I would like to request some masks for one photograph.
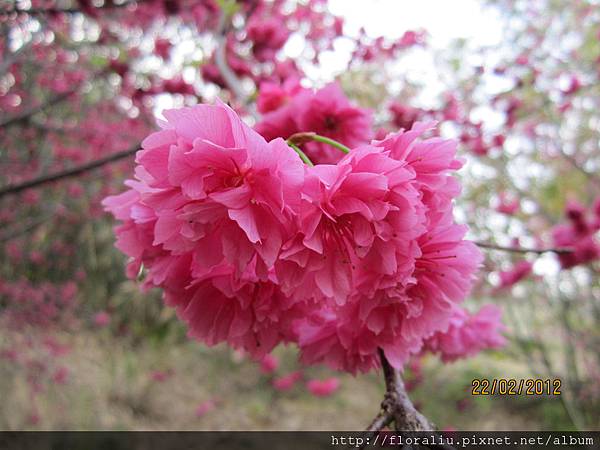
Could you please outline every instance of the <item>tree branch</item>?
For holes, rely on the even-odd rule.
[[[573,167],[579,171],[593,183],[598,187],[600,187],[600,179],[596,174],[592,173],[585,169],[583,165],[582,165],[577,161],[576,157],[568,154],[563,150],[561,148],[560,152],[564,159],[566,159]]]
[[[229,25],[229,18],[226,11],[222,9],[216,36],[217,42],[217,47],[215,51],[215,63],[227,86],[240,103],[246,106],[254,119],[258,120],[258,115],[254,106],[249,100],[249,96],[245,91],[240,80],[230,67],[227,62],[226,52],[227,48],[227,36]]]
[[[5,58],[0,64],[0,76],[7,72],[10,67],[19,60],[19,59],[25,52],[29,47],[33,45],[34,38],[36,37],[32,37],[30,40],[22,45],[18,49],[13,52],[8,54]]]
[[[72,89],[68,91],[57,95],[50,99],[46,102],[36,106],[31,107],[12,117],[7,118],[1,121],[0,122],[0,128],[9,127],[27,120],[32,116],[66,99],[70,96],[75,93],[77,89]]]
[[[542,254],[546,253],[567,254],[573,252],[573,249],[569,248],[555,248],[537,249],[517,247],[512,247],[502,246],[490,243],[485,242],[481,242],[473,241],[477,246],[488,249],[508,252],[517,253],[529,253]]]
[[[367,431],[376,432],[381,431],[384,427],[393,422],[395,431],[428,431],[435,430],[435,427],[415,408],[407,394],[403,381],[399,372],[392,367],[388,361],[382,349],[378,349],[385,381],[386,390],[384,398],[381,404],[381,411],[372,422],[367,429]]]
[[[84,14],[87,12],[78,8],[58,8],[54,7],[46,8],[37,8],[21,9],[17,6],[9,9],[0,10],[0,15],[21,14],[35,15],[54,14],[73,14],[80,13]],[[92,10],[115,9],[125,7],[137,3],[136,0],[126,0],[123,2],[118,4],[111,2],[106,2],[101,6],[93,6]]]
[[[393,419],[396,431],[428,431],[435,430],[435,427],[415,408],[407,394],[404,383],[399,372],[390,365],[382,349],[378,349],[383,371],[386,388],[386,394],[382,405],[383,409],[389,411]]]
[[[381,410],[365,431],[379,433],[389,424],[394,423],[394,430],[398,432],[412,432],[435,431],[436,427],[424,416],[415,408],[406,391],[404,383],[399,372],[391,366],[382,349],[378,349],[378,353],[380,358],[385,382],[386,390],[384,398],[381,404]],[[454,449],[453,447],[445,445],[431,445],[430,448]]]
[[[103,158],[68,169],[58,172],[40,176],[40,177],[20,183],[0,188],[0,198],[12,194],[16,194],[27,189],[36,187],[65,178],[76,176],[103,166],[108,164],[128,157],[136,153],[140,149],[140,144],[136,144],[128,149],[123,151],[114,153]]]

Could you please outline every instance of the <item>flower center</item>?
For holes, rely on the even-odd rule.
[[[332,132],[337,130],[338,124],[336,118],[332,116],[326,116],[324,121],[325,127],[325,129]]]

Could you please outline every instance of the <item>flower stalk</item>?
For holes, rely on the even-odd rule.
[[[288,138],[287,142],[292,143],[298,146],[304,143],[313,141],[323,143],[331,146],[347,154],[351,149],[339,142],[329,138],[312,132],[303,132],[294,134]]]
[[[306,154],[296,145],[288,140],[287,143],[299,156],[304,163],[311,167],[314,167],[314,164]]]

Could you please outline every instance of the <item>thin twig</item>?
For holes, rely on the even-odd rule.
[[[593,183],[598,187],[600,187],[600,178],[594,173],[590,172],[586,169],[577,161],[576,157],[568,154],[563,150],[561,148],[560,152],[564,159],[566,159],[573,167],[579,171]]]
[[[23,14],[33,15],[58,14],[75,14],[80,13],[84,14],[87,12],[78,8],[58,8],[54,7],[46,8],[37,8],[21,9],[17,7],[13,7],[15,8],[0,10],[0,15]],[[115,9],[125,7],[137,3],[136,0],[128,0],[118,4],[110,2],[106,2],[101,6],[94,6],[92,10]]]
[[[568,248],[555,248],[537,249],[518,247],[512,247],[502,246],[486,242],[481,242],[473,241],[477,246],[488,249],[508,252],[517,253],[530,253],[541,254],[548,253],[565,254],[572,253],[574,249]]]
[[[219,22],[218,30],[216,35],[217,43],[217,47],[215,51],[215,63],[227,86],[239,102],[247,107],[248,111],[252,115],[254,119],[258,120],[258,114],[253,104],[249,101],[250,97],[246,92],[237,76],[229,66],[227,62],[226,52],[227,50],[227,34],[229,30],[229,18],[226,11],[222,10]]]
[[[29,221],[25,224],[19,224],[11,229],[0,234],[0,244],[14,239],[22,235],[26,234],[42,225],[52,219],[54,212],[43,216],[34,220]]]
[[[365,431],[370,432],[378,432],[382,430],[394,420],[391,413],[387,411],[381,411],[374,419]]]
[[[20,46],[17,50],[7,55],[4,60],[0,64],[0,76],[7,72],[10,67],[18,61],[21,56],[25,54],[25,51],[29,49],[33,45],[34,37],[32,37],[29,41]]]
[[[57,95],[53,97],[44,103],[36,106],[31,107],[12,117],[7,118],[1,121],[0,122],[0,128],[4,128],[12,126],[27,120],[34,115],[56,104],[61,102],[69,97],[75,93],[78,89],[72,89],[68,91]]]
[[[45,184],[66,178],[76,176],[119,160],[124,159],[136,153],[141,146],[137,144],[124,151],[114,153],[103,158],[68,169],[58,172],[40,176],[34,179],[13,185],[10,185],[0,189],[0,198],[12,194],[16,194],[24,190],[31,188],[38,187]]]

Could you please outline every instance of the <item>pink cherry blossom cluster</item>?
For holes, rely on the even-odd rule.
[[[506,339],[499,333],[505,329],[501,322],[501,311],[497,306],[489,304],[483,307],[475,314],[470,314],[463,310],[456,309],[452,317],[447,331],[440,333],[436,333],[426,341],[425,346],[428,351],[439,354],[444,362],[449,362],[457,359],[475,355],[478,351],[488,348],[500,348],[506,344]]]
[[[221,103],[165,111],[161,129],[144,140],[136,159],[135,179],[127,181],[128,191],[105,199],[103,204],[122,224],[116,227],[117,247],[131,258],[126,272],[132,278],[145,271],[144,286],[162,288],[165,300],[189,326],[189,335],[211,346],[223,342],[261,359],[280,343],[297,343],[303,363],[321,363],[350,372],[365,371],[378,366],[377,349],[381,348],[394,367],[401,367],[411,355],[422,351],[425,339],[449,327],[471,285],[482,256],[474,244],[463,239],[467,228],[453,223],[452,200],[459,192],[459,184],[450,174],[462,165],[455,157],[455,142],[438,138],[420,139],[434,124],[417,123],[409,132],[391,134],[383,140],[361,145],[345,140],[354,148],[336,163],[307,166],[280,136],[268,141],[244,124],[233,110]],[[342,101],[337,87],[333,85],[315,93],[307,91],[302,106],[293,100],[310,128],[322,104],[362,124]],[[467,353],[477,346],[477,341],[465,347]],[[487,328],[495,336],[499,324]]]
[[[533,263],[529,261],[525,260],[521,260],[515,264],[509,269],[499,273],[500,282],[499,287],[498,285],[499,290],[505,289],[511,287],[526,278],[532,273],[533,267]]]
[[[600,246],[595,238],[595,234],[600,230],[600,200],[597,200],[593,206],[592,210],[588,213],[583,205],[575,201],[571,201],[567,204],[566,211],[568,222],[555,226],[552,232],[554,241],[557,246],[572,249],[571,252],[563,253],[558,255],[561,266],[565,269],[569,269],[578,265],[588,263],[600,258]]]
[[[263,374],[268,377],[270,382],[274,389],[284,392],[291,390],[300,380],[305,380],[305,385],[308,391],[313,395],[319,397],[325,397],[331,395],[339,389],[341,383],[339,379],[334,377],[323,379],[306,379],[304,373],[300,370],[295,370],[282,375],[276,375],[279,368],[279,359],[272,354],[266,354],[260,361],[260,369]]]

